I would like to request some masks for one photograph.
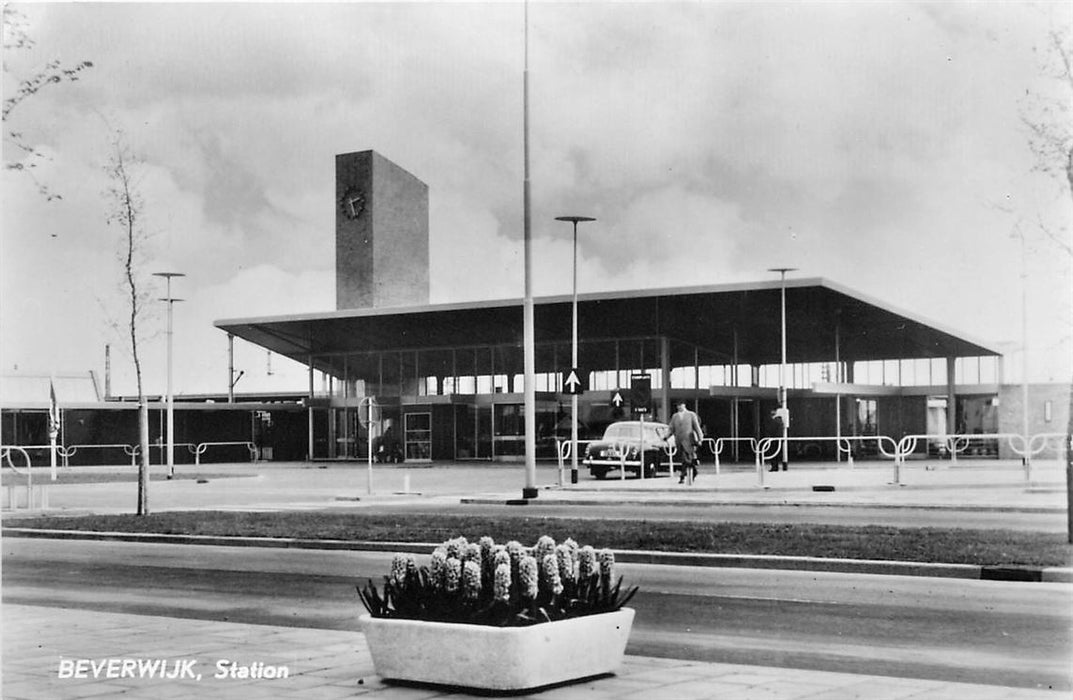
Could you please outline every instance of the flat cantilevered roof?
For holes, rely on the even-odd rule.
[[[698,347],[700,364],[775,364],[781,360],[780,281],[582,294],[578,297],[579,336],[580,342],[662,337],[671,338],[671,366],[693,366]],[[381,351],[437,350],[481,346],[522,346],[523,300],[515,299],[399,308],[356,309],[307,314],[216,320],[216,327],[273,352],[306,363],[312,354],[320,370],[336,364],[327,357]],[[821,278],[786,279],[787,359],[790,363],[903,359],[1001,355],[995,347]],[[535,343],[571,343],[571,295],[534,298]],[[590,370],[615,369],[616,357],[594,357],[590,351],[580,364]]]

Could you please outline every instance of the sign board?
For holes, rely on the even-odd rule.
[[[577,368],[571,368],[563,374],[562,386],[565,393],[571,395],[579,395],[584,393],[587,388],[586,383],[582,378],[587,377],[588,373]]]
[[[651,375],[645,374],[637,374],[631,375],[630,398],[631,408],[634,413],[648,413],[651,402]]]
[[[368,396],[361,399],[359,404],[358,415],[360,425],[364,428],[368,428],[370,422],[377,425],[381,419],[381,408],[375,397]]]

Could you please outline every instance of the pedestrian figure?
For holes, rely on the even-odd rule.
[[[674,436],[681,459],[681,470],[679,483],[683,483],[690,468],[694,479],[698,476],[696,449],[704,438],[698,415],[688,409],[684,400],[676,401],[677,411],[671,418],[669,422],[670,431],[667,437]]]
[[[788,415],[780,408],[771,411],[770,418],[770,430],[772,437],[777,438],[775,442],[779,448],[772,457],[769,471],[774,472],[779,471],[780,464],[783,471],[788,470],[788,464],[783,460],[784,452],[782,440],[784,429],[784,425],[788,420]]]

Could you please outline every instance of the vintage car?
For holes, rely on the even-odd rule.
[[[668,445],[666,437],[671,432],[668,425],[658,422],[622,421],[608,425],[601,439],[589,443],[584,452],[583,462],[589,469],[591,475],[597,479],[603,479],[610,470],[623,469],[639,475],[643,460],[645,477],[655,476],[661,468],[669,471],[670,460],[667,449]]]

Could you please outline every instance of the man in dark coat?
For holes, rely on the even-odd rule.
[[[694,479],[698,475],[696,451],[704,436],[697,414],[688,409],[685,400],[676,402],[677,411],[669,420],[670,433],[675,439],[681,460],[681,471],[679,483],[683,483],[690,468]]]

